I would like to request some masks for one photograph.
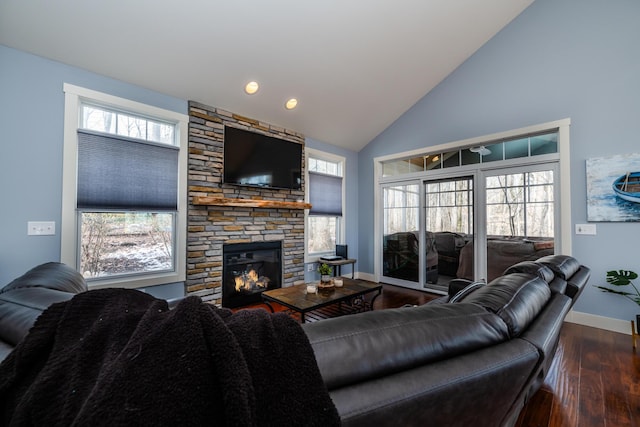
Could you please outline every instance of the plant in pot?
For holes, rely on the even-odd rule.
[[[319,266],[318,270],[321,275],[321,281],[324,282],[328,282],[331,280],[332,268],[331,266],[330,266],[325,263],[324,263]]]
[[[594,286],[605,292],[614,293],[622,296],[634,302],[640,307],[640,291],[632,281],[638,278],[638,274],[629,270],[613,270],[607,272],[606,281],[617,288],[611,288],[603,286]],[[640,329],[640,315],[636,315],[636,328]],[[630,288],[626,288],[626,286],[630,286]]]

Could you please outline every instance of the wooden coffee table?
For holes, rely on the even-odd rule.
[[[326,289],[318,289],[318,293],[312,294],[306,293],[307,285],[303,284],[266,291],[261,293],[264,302],[273,313],[274,311],[271,301],[277,303],[295,312],[300,313],[302,323],[305,323],[305,314],[311,311],[333,304],[346,304],[349,308],[349,313],[364,311],[373,309],[373,304],[376,298],[381,294],[382,288],[381,284],[346,278],[343,278],[343,286]],[[364,299],[364,295],[370,293],[375,293],[370,302]]]

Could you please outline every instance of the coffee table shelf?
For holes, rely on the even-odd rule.
[[[343,278],[343,286],[320,290],[316,294],[306,293],[307,284],[303,284],[261,292],[263,301],[273,313],[272,301],[300,314],[301,322],[305,322],[305,315],[310,312],[330,305],[337,304],[339,309],[345,303],[345,313],[364,311],[371,309],[376,298],[381,294],[382,288],[381,284],[353,279]],[[364,296],[369,293],[373,294],[371,302],[365,301]]]

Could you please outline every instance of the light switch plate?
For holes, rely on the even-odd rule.
[[[585,235],[597,235],[596,224],[576,224],[575,227],[575,232],[576,234]]]
[[[55,235],[55,221],[28,221],[28,235]]]

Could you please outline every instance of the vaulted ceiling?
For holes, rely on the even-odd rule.
[[[434,87],[533,2],[529,0],[197,0],[108,0],[0,0],[0,44],[18,49],[186,100],[192,100],[303,133],[309,137],[357,152]],[[259,82],[260,88],[255,95],[247,95],[242,88],[251,80]],[[299,99],[298,107],[289,111],[284,108],[285,101],[293,97]]]

